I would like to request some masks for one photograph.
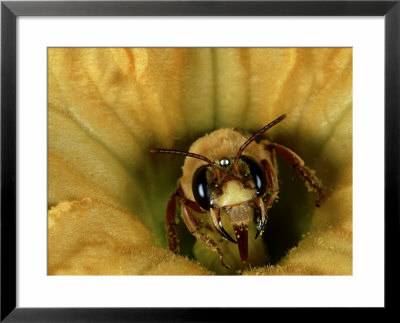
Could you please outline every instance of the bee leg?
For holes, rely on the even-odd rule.
[[[177,235],[175,228],[176,224],[176,207],[177,197],[179,198],[178,192],[179,188],[178,189],[174,191],[169,200],[167,205],[166,216],[167,235],[168,245],[169,249],[175,253],[179,253],[179,247]]]
[[[268,192],[272,195],[277,195],[279,192],[279,186],[277,174],[274,167],[265,159],[261,161],[261,163],[263,168],[266,176],[267,182],[267,192]]]
[[[187,227],[193,236],[194,236],[202,241],[209,247],[215,250],[218,254],[220,258],[221,263],[225,268],[230,269],[230,267],[224,263],[223,258],[223,254],[221,250],[217,246],[216,242],[206,235],[198,231],[198,225],[195,219],[190,210],[190,208],[187,204],[185,200],[183,200],[181,206],[181,216]]]
[[[260,215],[260,219],[257,226],[257,231],[255,237],[256,240],[257,238],[257,237],[263,233],[267,220],[267,211],[265,207],[265,205],[261,197],[258,197],[256,200],[255,205]]]
[[[273,149],[282,157],[294,167],[298,172],[301,179],[305,181],[306,185],[316,192],[318,196],[316,202],[316,206],[319,207],[320,205],[320,201],[325,198],[322,192],[321,184],[318,178],[314,174],[314,172],[305,165],[303,160],[295,153],[291,150],[283,146],[276,144],[267,144],[265,148]]]
[[[257,227],[257,231],[255,239],[263,232],[267,219],[267,211],[278,196],[279,188],[277,176],[275,170],[268,161],[264,159],[261,161],[267,180],[267,190],[266,190],[268,194],[264,202],[261,197],[257,197],[255,205],[259,212],[261,218]],[[271,160],[275,160],[272,157]]]

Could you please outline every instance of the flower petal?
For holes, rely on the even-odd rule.
[[[165,275],[210,274],[203,267],[182,257],[175,255],[160,247],[155,246],[149,230],[134,216],[106,203],[87,198],[80,201],[62,202],[49,211],[49,233],[48,237],[49,251],[48,274],[53,275]]]

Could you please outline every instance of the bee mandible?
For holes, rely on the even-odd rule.
[[[298,155],[288,148],[266,140],[254,141],[269,129],[286,118],[285,113],[262,128],[248,139],[240,132],[230,129],[220,129],[200,138],[193,143],[188,152],[169,149],[152,149],[151,153],[159,153],[176,154],[186,156],[183,168],[183,175],[178,181],[177,189],[173,192],[168,202],[166,210],[166,217],[168,248],[176,253],[180,252],[176,230],[176,204],[180,205],[181,211],[181,218],[192,235],[203,242],[210,248],[217,252],[224,267],[229,268],[224,262],[222,250],[214,239],[200,230],[202,223],[208,221],[199,221],[198,218],[210,219],[209,230],[214,230],[225,240],[237,244],[240,258],[243,263],[248,262],[248,226],[257,213],[258,217],[255,239],[264,232],[267,220],[267,211],[278,197],[279,189],[277,171],[276,152],[292,166],[309,188],[316,192],[316,207],[324,197],[319,180]],[[221,221],[222,216],[227,219],[233,229],[235,239],[227,231]]]

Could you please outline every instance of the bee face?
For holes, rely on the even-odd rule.
[[[227,208],[246,203],[249,204],[257,196],[262,196],[266,190],[266,177],[259,163],[252,158],[247,156],[243,156],[239,159],[238,166],[238,171],[233,167],[234,163],[234,157],[229,158],[224,157],[214,162],[219,169],[219,176],[215,172],[214,168],[210,166],[200,166],[194,173],[192,180],[192,192],[195,200],[204,210],[209,211],[213,208]]]
[[[192,192],[194,199],[201,208],[209,213],[215,228],[218,233],[229,241],[238,244],[239,253],[243,262],[246,262],[248,258],[248,229],[249,223],[254,217],[254,211],[257,205],[257,197],[262,198],[266,191],[267,181],[264,170],[254,157],[248,155],[244,155],[239,158],[236,163],[235,157],[223,157],[214,161],[213,166],[209,165],[201,165],[194,173],[191,181],[192,185]],[[221,217],[225,217],[230,224],[229,225],[233,230],[236,240],[227,232],[230,228],[222,226]],[[259,224],[260,231],[264,224]]]
[[[213,167],[198,159],[187,157],[182,168],[183,174],[181,181],[182,188],[187,198],[197,202],[196,197],[197,190],[200,193],[204,192],[204,195],[199,194],[198,199],[202,196],[211,198],[214,202],[227,182],[235,179],[241,181],[246,178],[246,188],[250,188],[252,178],[251,173],[255,175],[256,182],[252,188],[256,187],[258,182],[260,188],[260,192],[265,189],[265,175],[263,175],[262,167],[258,161],[270,157],[265,154],[263,147],[254,142],[247,147],[245,154],[241,156],[238,162],[239,169],[235,172],[235,157],[240,147],[248,138],[234,130],[230,129],[220,129],[200,138],[192,144],[189,151],[193,153],[205,156],[215,165]],[[214,168],[218,168],[219,178]],[[208,188],[210,194],[208,196],[205,189]],[[208,211],[210,208],[202,208]],[[201,167],[205,167],[206,171]]]

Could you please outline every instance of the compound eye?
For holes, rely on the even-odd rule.
[[[252,159],[248,157],[244,156],[240,158],[248,165],[250,172],[251,176],[253,177],[254,181],[257,191],[257,195],[261,196],[265,193],[266,189],[266,177],[264,172],[260,165]]]
[[[208,211],[211,209],[211,205],[209,185],[207,181],[206,175],[208,166],[200,166],[202,167],[198,168],[194,174],[192,182],[192,189],[194,197],[196,201],[203,209]]]

